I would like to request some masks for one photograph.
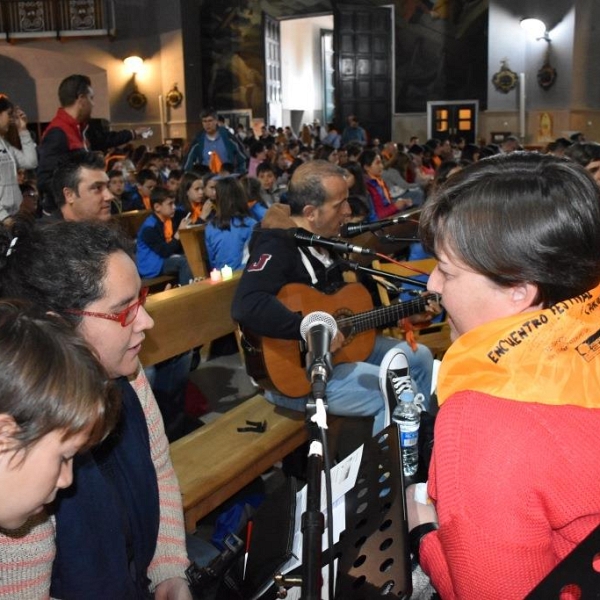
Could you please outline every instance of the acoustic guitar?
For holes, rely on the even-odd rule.
[[[288,309],[304,316],[315,311],[324,311],[335,317],[339,329],[345,337],[344,345],[333,356],[333,364],[364,361],[371,353],[375,343],[376,329],[396,324],[399,319],[425,311],[428,301],[440,302],[439,294],[428,293],[409,301],[374,309],[370,293],[359,283],[349,283],[333,294],[325,294],[306,285],[293,283],[283,287],[277,297]],[[262,388],[291,397],[301,397],[310,394],[310,385],[305,370],[305,348],[302,340],[289,340],[260,336],[243,327],[242,346],[244,350],[247,372]]]

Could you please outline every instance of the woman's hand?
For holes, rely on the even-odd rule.
[[[214,208],[214,203],[210,200],[206,200],[203,204],[200,216],[200,218],[204,221],[208,220],[209,217]]]
[[[192,600],[192,596],[188,586],[187,581],[181,578],[172,578],[164,581],[157,586],[154,596],[155,600]]]
[[[419,497],[424,488],[416,486],[424,486],[427,484],[411,484],[406,490],[406,500],[407,510],[408,530],[410,531],[415,527],[424,523],[438,522],[437,514],[434,506],[427,496],[426,491],[423,495],[423,499]],[[417,496],[418,500],[415,500],[415,490],[417,490]]]
[[[413,203],[411,199],[401,198],[394,202],[394,204],[398,211],[402,211],[412,207]]]
[[[18,131],[22,131],[26,130],[27,126],[27,117],[23,110],[17,106],[13,110],[13,120],[18,130]]]

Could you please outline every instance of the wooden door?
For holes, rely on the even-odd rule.
[[[436,138],[443,141],[451,136],[464,137],[467,143],[476,143],[477,137],[478,108],[479,104],[477,100],[459,101],[448,102],[442,101],[428,102],[428,138]]]
[[[378,138],[383,142],[391,140],[393,51],[392,39],[393,13],[392,7],[356,6],[340,4],[334,8],[334,48],[337,66],[335,79],[336,113],[336,123],[342,130],[347,124],[347,117],[353,114],[357,116],[361,125],[367,132],[369,139]]]
[[[280,26],[279,21],[267,14],[263,12],[263,19],[265,63],[265,84],[266,124],[270,125],[283,126],[282,119],[282,88],[281,65],[281,49]]]

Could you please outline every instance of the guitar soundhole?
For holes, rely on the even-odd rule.
[[[334,317],[338,323],[338,327],[340,331],[344,336],[345,340],[343,345],[345,346],[352,342],[355,335],[354,330],[353,332],[352,322],[350,321],[344,324],[340,321],[352,317],[354,313],[350,309],[344,308],[340,308],[333,313]]]

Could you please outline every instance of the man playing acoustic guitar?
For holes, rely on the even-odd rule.
[[[298,227],[324,237],[335,237],[349,217],[348,190],[343,170],[330,162],[317,160],[303,164],[295,171],[289,186],[288,205],[278,204],[272,206],[253,234],[250,244],[250,257],[233,301],[232,316],[245,330],[262,337],[264,355],[273,365],[266,364],[267,378],[274,382],[272,389],[265,385],[267,399],[280,406],[303,411],[305,406],[305,398],[310,390],[300,356],[295,360],[293,354],[299,354],[300,326],[303,316],[314,309],[332,313],[340,321],[335,308],[353,308],[352,301],[361,310],[369,309],[370,297],[361,284],[348,284],[344,289],[341,270],[333,254],[324,249],[312,247],[298,247],[293,233]],[[356,335],[340,326],[346,335],[339,330],[331,344],[334,366],[326,388],[328,409],[331,414],[343,416],[374,416],[373,434],[387,425],[384,393],[394,406],[397,396],[404,386],[412,385],[415,392],[422,392],[426,407],[429,400],[433,359],[430,350],[420,344],[414,352],[407,343],[374,334],[376,330]],[[326,306],[347,291],[341,303],[330,310]],[[306,289],[307,302],[302,297],[301,289]],[[359,356],[358,360],[352,361],[353,355]],[[359,348],[356,353],[351,349],[355,346]],[[250,336],[246,343],[252,343]]]

